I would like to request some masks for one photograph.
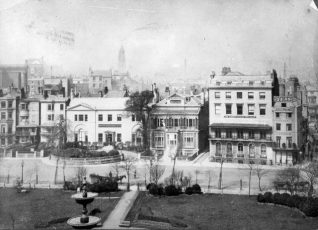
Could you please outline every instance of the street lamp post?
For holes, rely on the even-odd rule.
[[[21,166],[22,170],[21,175],[21,182],[23,185],[23,170],[24,166],[24,162],[22,159]]]

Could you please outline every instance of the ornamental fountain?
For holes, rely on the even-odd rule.
[[[84,177],[84,179],[82,187],[82,191],[79,193],[72,195],[72,198],[75,199],[76,203],[80,204],[83,206],[82,215],[80,216],[75,217],[71,218],[66,223],[74,228],[86,228],[84,229],[95,227],[101,220],[99,217],[87,215],[88,211],[86,207],[89,203],[93,202],[95,197],[98,195],[97,193],[87,192],[87,184],[86,177]]]

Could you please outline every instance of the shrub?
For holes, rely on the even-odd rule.
[[[114,181],[110,181],[112,182],[104,182],[100,183],[88,184],[88,190],[92,192],[100,193],[105,192],[109,192],[118,191],[118,183]]]
[[[169,185],[165,187],[164,192],[165,190],[165,195],[170,196],[176,196],[180,194],[180,188],[176,188],[176,186],[174,185]]]
[[[271,192],[265,192],[264,195],[264,202],[267,203],[272,203],[273,201],[273,196]]]
[[[291,195],[287,193],[283,193],[282,195],[281,193],[281,204],[284,205],[288,206],[288,202],[291,196]]]
[[[274,195],[273,193],[272,200],[274,204],[280,204],[281,198],[281,194],[279,193],[275,193]]]
[[[192,187],[193,191],[193,193],[197,194],[201,194],[202,192],[201,193],[201,189],[200,185],[196,184],[195,183]]]
[[[313,217],[317,217],[318,215],[318,200],[317,198],[315,199],[309,199],[303,203],[301,211],[302,210],[306,216]]]
[[[191,195],[195,192],[193,192],[193,187],[187,187],[185,191],[185,194],[190,195]]]
[[[147,183],[146,189],[149,190],[150,188],[151,187],[157,184],[153,183],[149,183],[148,185]]]
[[[265,203],[265,198],[263,194],[259,193],[257,197],[257,201],[261,203]]]

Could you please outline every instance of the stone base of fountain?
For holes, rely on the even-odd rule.
[[[86,229],[95,227],[99,222],[100,224],[101,218],[94,216],[88,216],[89,220],[87,223],[82,223],[81,220],[82,216],[79,216],[71,218],[66,223],[74,228],[79,229]]]

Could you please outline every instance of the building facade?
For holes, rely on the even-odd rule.
[[[220,161],[244,163],[257,163],[268,164],[274,160],[272,149],[272,101],[273,75],[255,76],[244,75],[237,72],[227,72],[226,75],[212,77],[208,91],[209,95],[209,124],[210,161]]]
[[[40,102],[40,142],[45,142],[45,143],[58,141],[57,140],[54,136],[55,134],[56,136],[56,128],[60,122],[61,122],[65,121],[66,117],[66,103],[67,99],[60,96],[50,95],[45,99],[41,99]]]
[[[12,151],[14,146],[15,140],[16,123],[17,117],[17,105],[20,98],[20,96],[17,92],[17,90],[12,91],[5,95],[1,95],[0,100],[0,156],[3,157],[13,157],[14,151]]]
[[[0,89],[11,87],[17,88],[20,89],[24,88],[24,90],[26,90],[28,85],[27,78],[27,67],[24,65],[1,65],[0,68]]]
[[[157,155],[162,155],[169,158],[169,154],[177,154],[177,157],[182,158],[186,158],[198,152],[199,150],[199,135],[200,131],[199,126],[199,117],[202,104],[194,97],[174,94],[169,97],[164,99],[153,105],[150,117],[150,142],[151,150]]]
[[[104,93],[105,87],[109,90],[113,89],[112,88],[112,70],[105,71],[103,70],[92,70],[90,67],[89,72],[89,89],[91,94],[96,94],[101,91]]]
[[[77,142],[80,141],[89,144],[109,145],[120,142],[125,143],[130,142],[128,143],[136,142],[136,135],[140,128],[140,124],[136,119],[134,115],[130,114],[125,111],[127,98],[107,98],[103,97],[87,98],[81,97],[83,98],[74,98],[71,102],[69,107],[67,110],[67,121],[69,124],[68,140]]]
[[[303,138],[302,127],[303,123],[302,108],[300,101],[296,97],[290,96],[278,96],[274,97],[273,116],[273,151],[275,156],[274,160],[275,164],[284,165],[291,165],[295,163],[300,161],[301,148],[303,144]]]
[[[43,59],[28,59],[27,61],[26,59],[27,75],[28,77],[27,82],[28,86],[27,90],[28,94],[32,96],[34,95],[38,95],[42,94],[43,87],[44,83],[43,79],[44,77],[44,66]]]
[[[21,99],[19,104],[18,107],[18,117],[16,129],[16,142],[17,144],[26,145],[36,145],[41,142],[40,141],[40,98],[29,98],[25,99]]]

